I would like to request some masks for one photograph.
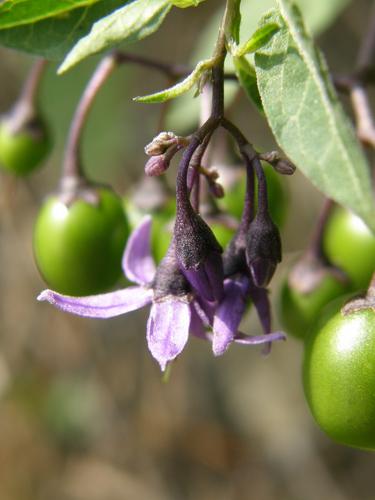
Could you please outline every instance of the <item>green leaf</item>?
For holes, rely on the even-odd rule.
[[[269,23],[256,30],[246,43],[238,47],[235,51],[233,55],[236,57],[240,57],[246,54],[255,52],[265,45],[280,28],[277,24]]]
[[[97,0],[16,0],[5,0],[0,5],[0,30],[7,29],[23,25],[37,22],[54,16],[63,15],[76,8],[89,6],[99,1]]]
[[[214,59],[210,59],[199,62],[193,72],[181,82],[169,88],[159,92],[150,95],[139,97],[135,97],[133,100],[137,102],[148,103],[157,103],[164,102],[168,100],[173,99],[187,92],[197,83],[198,83],[203,74],[212,67],[214,63]]]
[[[86,35],[92,26],[94,22],[112,12],[120,6],[124,6],[125,0],[99,0],[89,6],[76,8],[48,17],[37,22],[0,30],[0,44],[12,48],[24,51],[50,59],[60,60],[80,38]],[[35,3],[39,2],[44,5],[47,0],[28,0],[23,3],[26,4]],[[49,1],[53,4],[53,0]],[[0,3],[1,6],[5,5]]]
[[[330,25],[350,0],[297,0],[308,26],[315,35],[319,34]],[[191,131],[197,125],[199,118],[199,99],[192,100],[188,94],[175,101],[172,105],[168,114],[167,121],[168,128],[184,131]],[[191,63],[211,57],[223,13],[223,3],[212,0],[213,11],[210,18],[197,42],[191,57]],[[261,17],[268,11],[275,6],[276,0],[241,0],[241,16],[240,39],[243,44],[255,30]],[[226,86],[225,101],[227,106],[232,101],[236,93],[236,85],[232,82],[228,82]],[[234,71],[232,58],[227,57],[225,67],[228,72]]]
[[[240,11],[241,0],[232,0],[231,9],[229,16],[226,20],[225,34],[227,41],[231,44],[238,44],[239,42],[241,21],[242,17],[241,16],[241,9]]]
[[[239,57],[234,57],[233,60],[235,67],[236,74],[238,78],[241,85],[245,91],[248,97],[255,105],[259,111],[263,113],[263,108],[257,84],[256,74],[254,68],[244,56]]]
[[[375,228],[375,209],[368,164],[350,123],[341,106],[329,77],[327,68],[322,56],[305,30],[299,10],[287,0],[278,0],[280,12],[274,10],[262,19],[261,24],[276,23],[283,27],[273,36],[270,42],[255,54],[255,65],[259,90],[266,116],[277,141],[291,159],[318,189],[328,197],[349,208],[363,218],[369,227]]]
[[[195,7],[197,6],[205,0],[171,0],[171,4],[177,7],[181,8],[185,8],[194,6]]]
[[[89,34],[80,40],[73,48],[66,57],[59,69],[60,74],[66,71],[81,61],[89,56],[108,49],[122,42],[131,43],[138,41],[150,35],[158,29],[167,14],[171,8],[171,3],[167,0],[136,0],[131,3],[120,8],[106,17],[101,19],[94,24]]]

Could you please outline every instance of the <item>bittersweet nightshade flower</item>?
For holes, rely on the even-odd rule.
[[[151,304],[151,310],[147,325],[147,341],[150,352],[164,371],[168,363],[176,358],[182,351],[188,339],[189,330],[201,338],[204,334],[204,328],[196,309],[193,296],[190,292],[189,284],[179,270],[174,254],[173,245],[157,270],[150,251],[150,240],[151,218],[147,217],[132,234],[128,241],[123,260],[123,269],[127,278],[138,285],[129,287],[118,291],[86,297],[72,297],[59,294],[51,290],[45,290],[39,295],[38,300],[47,301],[56,307],[64,311],[82,316],[96,318],[109,318],[129,312]]]
[[[176,258],[174,241],[172,241],[166,256],[157,268],[151,255],[150,242],[151,218],[147,216],[130,237],[123,258],[123,269],[126,277],[137,285],[113,292],[85,297],[73,297],[60,294],[51,290],[45,290],[39,295],[38,300],[47,301],[59,309],[79,316],[104,319],[127,313],[151,304],[151,309],[147,324],[147,339],[149,350],[164,371],[168,363],[175,359],[182,351],[188,339],[189,332],[203,340],[212,340],[214,355],[223,354],[231,342],[252,345],[283,339],[283,334],[277,333],[258,336],[247,336],[237,330],[248,299],[247,291],[248,283],[241,283],[241,279],[226,280],[224,298],[219,305],[206,301],[194,293],[187,279],[181,271]],[[213,328],[213,335],[206,330]]]
[[[241,336],[238,328],[247,305],[252,301],[257,311],[265,335],[255,336],[243,336],[242,343],[253,344],[267,343],[266,352],[269,350],[270,342],[277,340],[285,340],[284,332],[271,332],[271,315],[267,289],[256,287],[251,271],[246,261],[247,238],[253,215],[254,189],[253,172],[250,161],[245,158],[247,166],[247,187],[243,212],[238,230],[224,252],[223,261],[225,279],[224,286],[224,297],[217,308],[213,320],[213,350],[216,355],[223,354],[235,337],[237,342],[241,342]]]

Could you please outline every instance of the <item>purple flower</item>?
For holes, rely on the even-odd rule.
[[[147,216],[130,236],[123,258],[123,269],[127,278],[138,285],[108,293],[84,297],[73,297],[60,294],[51,290],[45,290],[39,295],[38,300],[47,301],[59,309],[79,316],[95,318],[108,318],[127,313],[147,305],[152,305],[147,324],[147,339],[149,350],[164,371],[167,365],[181,353],[187,342],[190,333],[205,340],[212,340],[214,355],[222,355],[232,342],[253,345],[284,339],[284,335],[278,332],[266,335],[254,336],[247,336],[237,330],[250,297],[259,309],[252,293],[252,286],[250,277],[237,275],[225,280],[223,299],[218,303],[212,302],[192,291],[191,285],[182,271],[176,256],[174,238],[165,257],[157,268],[151,255],[150,242],[151,218]],[[259,289],[261,294],[268,293],[264,290]],[[207,329],[212,329],[213,333],[209,333]]]
[[[264,352],[268,352],[272,341],[279,340],[285,340],[285,334],[281,332],[271,332],[271,314],[267,289],[258,287],[254,275],[254,270],[249,267],[247,261],[248,237],[249,229],[253,223],[254,189],[253,169],[250,161],[245,157],[247,168],[247,187],[243,211],[240,224],[236,233],[227,247],[223,256],[224,280],[224,296],[216,310],[213,320],[213,351],[215,355],[222,355],[232,341],[249,344],[266,344]],[[239,326],[245,310],[251,300],[254,304],[265,335],[257,336],[245,336],[238,331]],[[264,275],[259,275],[264,284]],[[266,272],[267,278],[270,273]]]
[[[72,297],[60,294],[50,290],[45,290],[39,295],[38,300],[47,301],[59,309],[81,316],[96,318],[108,318],[127,313],[152,303],[147,325],[147,339],[149,350],[164,371],[168,363],[177,357],[183,349],[188,339],[189,330],[200,337],[204,335],[204,328],[193,299],[188,282],[179,270],[174,254],[173,244],[157,270],[150,251],[150,240],[151,218],[147,216],[130,237],[123,258],[123,269],[127,278],[138,285],[112,292],[85,297]]]
[[[238,274],[232,278],[226,279],[224,283],[224,296],[215,312],[212,325],[213,335],[212,339],[213,351],[216,356],[222,355],[233,341],[238,343],[250,345],[267,344],[274,341],[285,340],[285,335],[281,332],[274,332],[270,333],[270,315],[268,298],[266,290],[255,288],[250,279],[246,274]],[[251,336],[243,334],[238,329],[246,308],[249,304],[251,299],[253,302],[261,319],[264,335]]]

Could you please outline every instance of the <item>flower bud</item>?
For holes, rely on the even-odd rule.
[[[213,182],[209,182],[208,184],[210,192],[215,198],[223,198],[225,195],[224,189],[222,185],[221,184],[214,181]]]
[[[152,141],[152,142],[145,146],[145,153],[149,156],[157,156],[161,155],[172,145],[177,143],[178,137],[172,132],[160,132]]]
[[[294,164],[290,161],[286,159],[281,158],[279,151],[271,151],[269,152],[263,153],[259,155],[260,159],[265,161],[271,165],[274,169],[274,170],[283,175],[291,175],[295,172],[296,168]]]
[[[148,160],[145,165],[145,174],[148,176],[159,176],[163,174],[168,168],[170,164],[169,160],[162,154],[155,156],[151,156]]]
[[[268,214],[257,214],[250,225],[247,237],[246,248],[246,260],[256,287],[266,287],[270,281],[273,275],[277,265],[281,260],[281,242],[279,232],[277,227],[272,221]]]
[[[283,175],[291,175],[295,172],[296,168],[294,164],[289,161],[285,159],[281,159],[274,164],[272,165],[274,169],[274,170]]]

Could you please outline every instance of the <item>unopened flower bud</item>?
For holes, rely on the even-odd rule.
[[[259,158],[264,161],[270,164],[274,169],[274,170],[283,175],[291,175],[295,172],[296,168],[294,164],[288,160],[281,157],[279,151],[271,151],[265,153],[259,154]]]
[[[170,162],[166,159],[165,155],[158,155],[156,156],[151,156],[146,163],[145,168],[145,174],[148,176],[159,176],[163,174],[168,168],[170,164]]]
[[[280,154],[278,151],[268,151],[270,152],[266,152],[259,154],[259,158],[262,160],[267,162],[268,163],[273,164],[277,162],[281,159]]]
[[[223,198],[225,194],[224,189],[222,185],[214,181],[213,182],[209,182],[209,189],[212,195],[216,198]]]
[[[289,161],[285,159],[282,159],[272,165],[274,169],[275,170],[279,173],[283,175],[291,175],[295,172],[296,168],[294,164]]]
[[[281,260],[281,242],[279,232],[277,227],[272,221],[268,214],[257,214],[253,221],[251,222],[248,233],[246,247],[246,260],[256,287],[266,287],[270,281],[273,275],[277,265]]]
[[[157,156],[161,155],[172,145],[178,143],[178,137],[172,132],[160,132],[152,141],[152,142],[145,146],[145,153],[149,156]]]

